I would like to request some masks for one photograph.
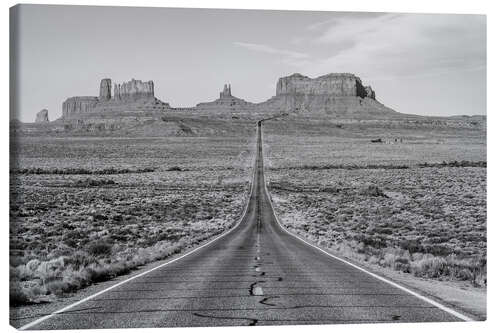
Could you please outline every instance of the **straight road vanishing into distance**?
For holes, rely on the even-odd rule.
[[[25,325],[20,329],[73,329],[96,328],[256,325],[361,323],[388,322],[458,321],[471,319],[427,298],[332,255],[292,235],[281,226],[277,220],[266,188],[262,148],[261,120],[257,125],[257,148],[251,193],[244,215],[234,228],[210,242],[180,257],[137,275],[53,313]]]

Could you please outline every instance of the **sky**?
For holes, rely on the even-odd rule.
[[[45,108],[49,110],[49,117],[52,121],[62,115],[61,103],[70,96],[98,96],[100,79],[111,78],[115,84],[134,79],[155,81],[155,96],[175,107],[186,107],[217,99],[225,83],[230,83],[233,95],[252,102],[262,102],[273,96],[278,78],[298,72],[311,77],[338,72],[348,72],[359,76],[365,85],[372,86],[380,102],[400,112],[413,114],[438,116],[486,114],[486,15],[323,12],[114,7],[22,5],[17,16],[17,65],[13,70],[18,79],[15,89],[18,101],[10,114],[25,122],[33,121],[37,112]]]

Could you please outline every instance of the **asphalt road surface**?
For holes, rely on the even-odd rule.
[[[260,125],[258,124],[257,151],[251,195],[245,215],[233,230],[199,250],[149,273],[132,280],[62,312],[44,319],[24,329],[62,329],[148,327],[306,324],[445,321],[457,321],[461,319],[449,312],[412,294],[332,257],[298,239],[284,230],[277,222],[265,186]]]

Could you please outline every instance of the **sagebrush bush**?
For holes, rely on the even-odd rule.
[[[44,284],[49,281],[53,280],[59,276],[61,272],[65,267],[65,257],[59,257],[59,258],[41,262],[37,268],[35,274],[35,276],[41,279]]]
[[[112,245],[107,241],[103,240],[99,240],[93,242],[88,245],[88,249],[87,249],[89,254],[98,257],[107,256],[111,254],[112,250]]]
[[[369,186],[361,190],[361,194],[370,196],[381,197],[387,197],[385,193],[377,186],[373,185],[369,185]]]
[[[48,292],[53,294],[57,296],[61,296],[62,295],[66,292],[70,290],[70,285],[66,282],[59,279],[53,279],[55,280],[48,281],[45,283],[45,287]]]
[[[40,264],[41,263],[40,260],[36,259],[32,259],[26,263],[26,268],[31,272],[32,272],[36,271]]]

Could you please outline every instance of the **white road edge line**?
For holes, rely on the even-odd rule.
[[[475,320],[452,309],[431,299],[394,282],[376,274],[369,271],[346,260],[336,256],[307,241],[303,239],[297,235],[289,231],[283,226],[275,212],[272,200],[269,193],[267,189],[267,184],[265,174],[263,171],[264,179],[264,188],[267,196],[270,203],[273,214],[280,227],[286,232],[292,236],[296,238],[302,242],[312,247],[333,258],[351,266],[373,277],[410,294],[452,315],[464,321],[475,321]],[[263,146],[263,136],[261,139],[261,143]],[[261,125],[261,137],[263,129]],[[265,160],[262,158],[262,162]]]
[[[246,204],[245,209],[241,217],[235,225],[229,230],[210,241],[186,253],[181,256],[159,265],[151,269],[131,277],[107,288],[69,305],[53,312],[19,328],[19,330],[26,330],[53,317],[54,316],[92,299],[126,283],[145,275],[179,260],[189,255],[198,251],[234,231],[241,223],[247,214],[250,201],[251,201],[254,185],[255,176],[257,172],[257,169],[255,163],[257,156],[257,148],[256,150],[256,156],[254,160],[253,173],[249,195]],[[255,145],[258,142],[257,131],[256,132],[256,140]]]

